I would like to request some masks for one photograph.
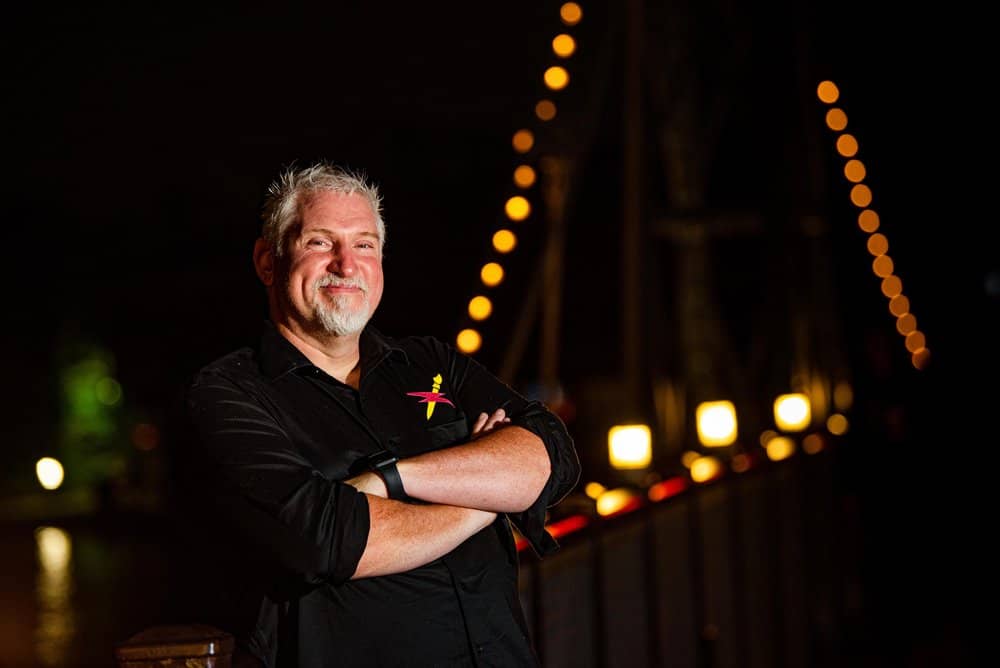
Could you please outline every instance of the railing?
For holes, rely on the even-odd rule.
[[[851,594],[858,592],[856,558],[850,539],[856,534],[842,508],[834,478],[834,451],[824,451],[734,474],[609,519],[590,520],[584,528],[561,537],[562,550],[542,561],[522,550],[521,600],[545,668],[669,666],[673,668],[819,668],[843,665],[845,622],[851,613]]]

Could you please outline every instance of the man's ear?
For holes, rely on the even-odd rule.
[[[265,286],[270,287],[274,284],[275,263],[275,259],[273,250],[269,242],[263,238],[258,238],[255,243],[253,255],[253,260],[256,272],[259,278]]]

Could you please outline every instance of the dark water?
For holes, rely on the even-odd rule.
[[[171,618],[170,589],[175,576],[171,571],[174,543],[170,526],[164,519],[141,518],[79,519],[31,523],[27,522],[0,524],[0,590],[3,594],[0,609],[0,665],[4,668],[93,668],[114,665],[114,644],[154,624],[183,622]]]

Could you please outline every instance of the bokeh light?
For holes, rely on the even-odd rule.
[[[560,66],[551,66],[545,70],[543,77],[545,83],[548,88],[556,91],[561,90],[567,86],[569,82],[569,74],[567,70]]]
[[[515,132],[512,138],[512,145],[515,151],[522,154],[530,151],[534,145],[534,135],[529,129],[522,129]]]
[[[471,354],[476,352],[481,348],[482,342],[482,336],[474,329],[468,328],[460,331],[456,338],[456,344],[460,351],[466,354]]]
[[[500,253],[507,253],[513,250],[517,244],[517,237],[513,232],[507,229],[500,229],[492,236],[492,244],[495,250]]]
[[[64,470],[62,465],[57,459],[50,457],[42,457],[36,463],[36,475],[41,486],[47,490],[54,490],[58,488],[62,485],[64,478]]]
[[[576,48],[576,43],[573,37],[567,34],[563,33],[553,38],[552,43],[553,52],[558,56],[562,58],[566,58],[572,55]]]
[[[490,316],[492,312],[492,302],[485,296],[480,295],[472,298],[469,303],[468,308],[468,312],[471,318],[478,321],[484,320]]]
[[[575,2],[566,2],[560,8],[560,17],[564,24],[571,26],[578,24],[581,21],[583,14],[581,6]]]
[[[501,283],[504,277],[504,271],[501,265],[495,262],[490,262],[483,266],[480,273],[481,279],[484,284],[490,287],[493,287]]]
[[[832,81],[824,80],[817,85],[817,97],[823,102],[829,104],[836,102],[839,97],[839,89]]]

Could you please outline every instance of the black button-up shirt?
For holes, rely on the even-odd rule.
[[[267,666],[528,666],[537,664],[520,606],[517,584],[517,556],[510,524],[514,524],[540,556],[558,548],[544,528],[546,509],[564,497],[578,481],[579,462],[564,424],[540,403],[527,400],[464,354],[432,337],[386,338],[369,326],[361,336],[361,378],[357,390],[329,376],[310,362],[267,321],[258,349],[243,348],[202,368],[186,394],[186,413],[192,431],[188,456],[196,463],[187,484],[214,539],[205,560],[221,566],[216,593],[204,590],[206,620],[221,624]],[[402,458],[466,442],[476,415],[502,407],[514,423],[541,437],[551,459],[551,475],[537,501],[524,513],[504,515],[439,560],[401,574],[351,580],[367,541],[369,526],[367,497],[343,482],[359,459],[384,448]],[[209,617],[210,608],[223,616]]]

